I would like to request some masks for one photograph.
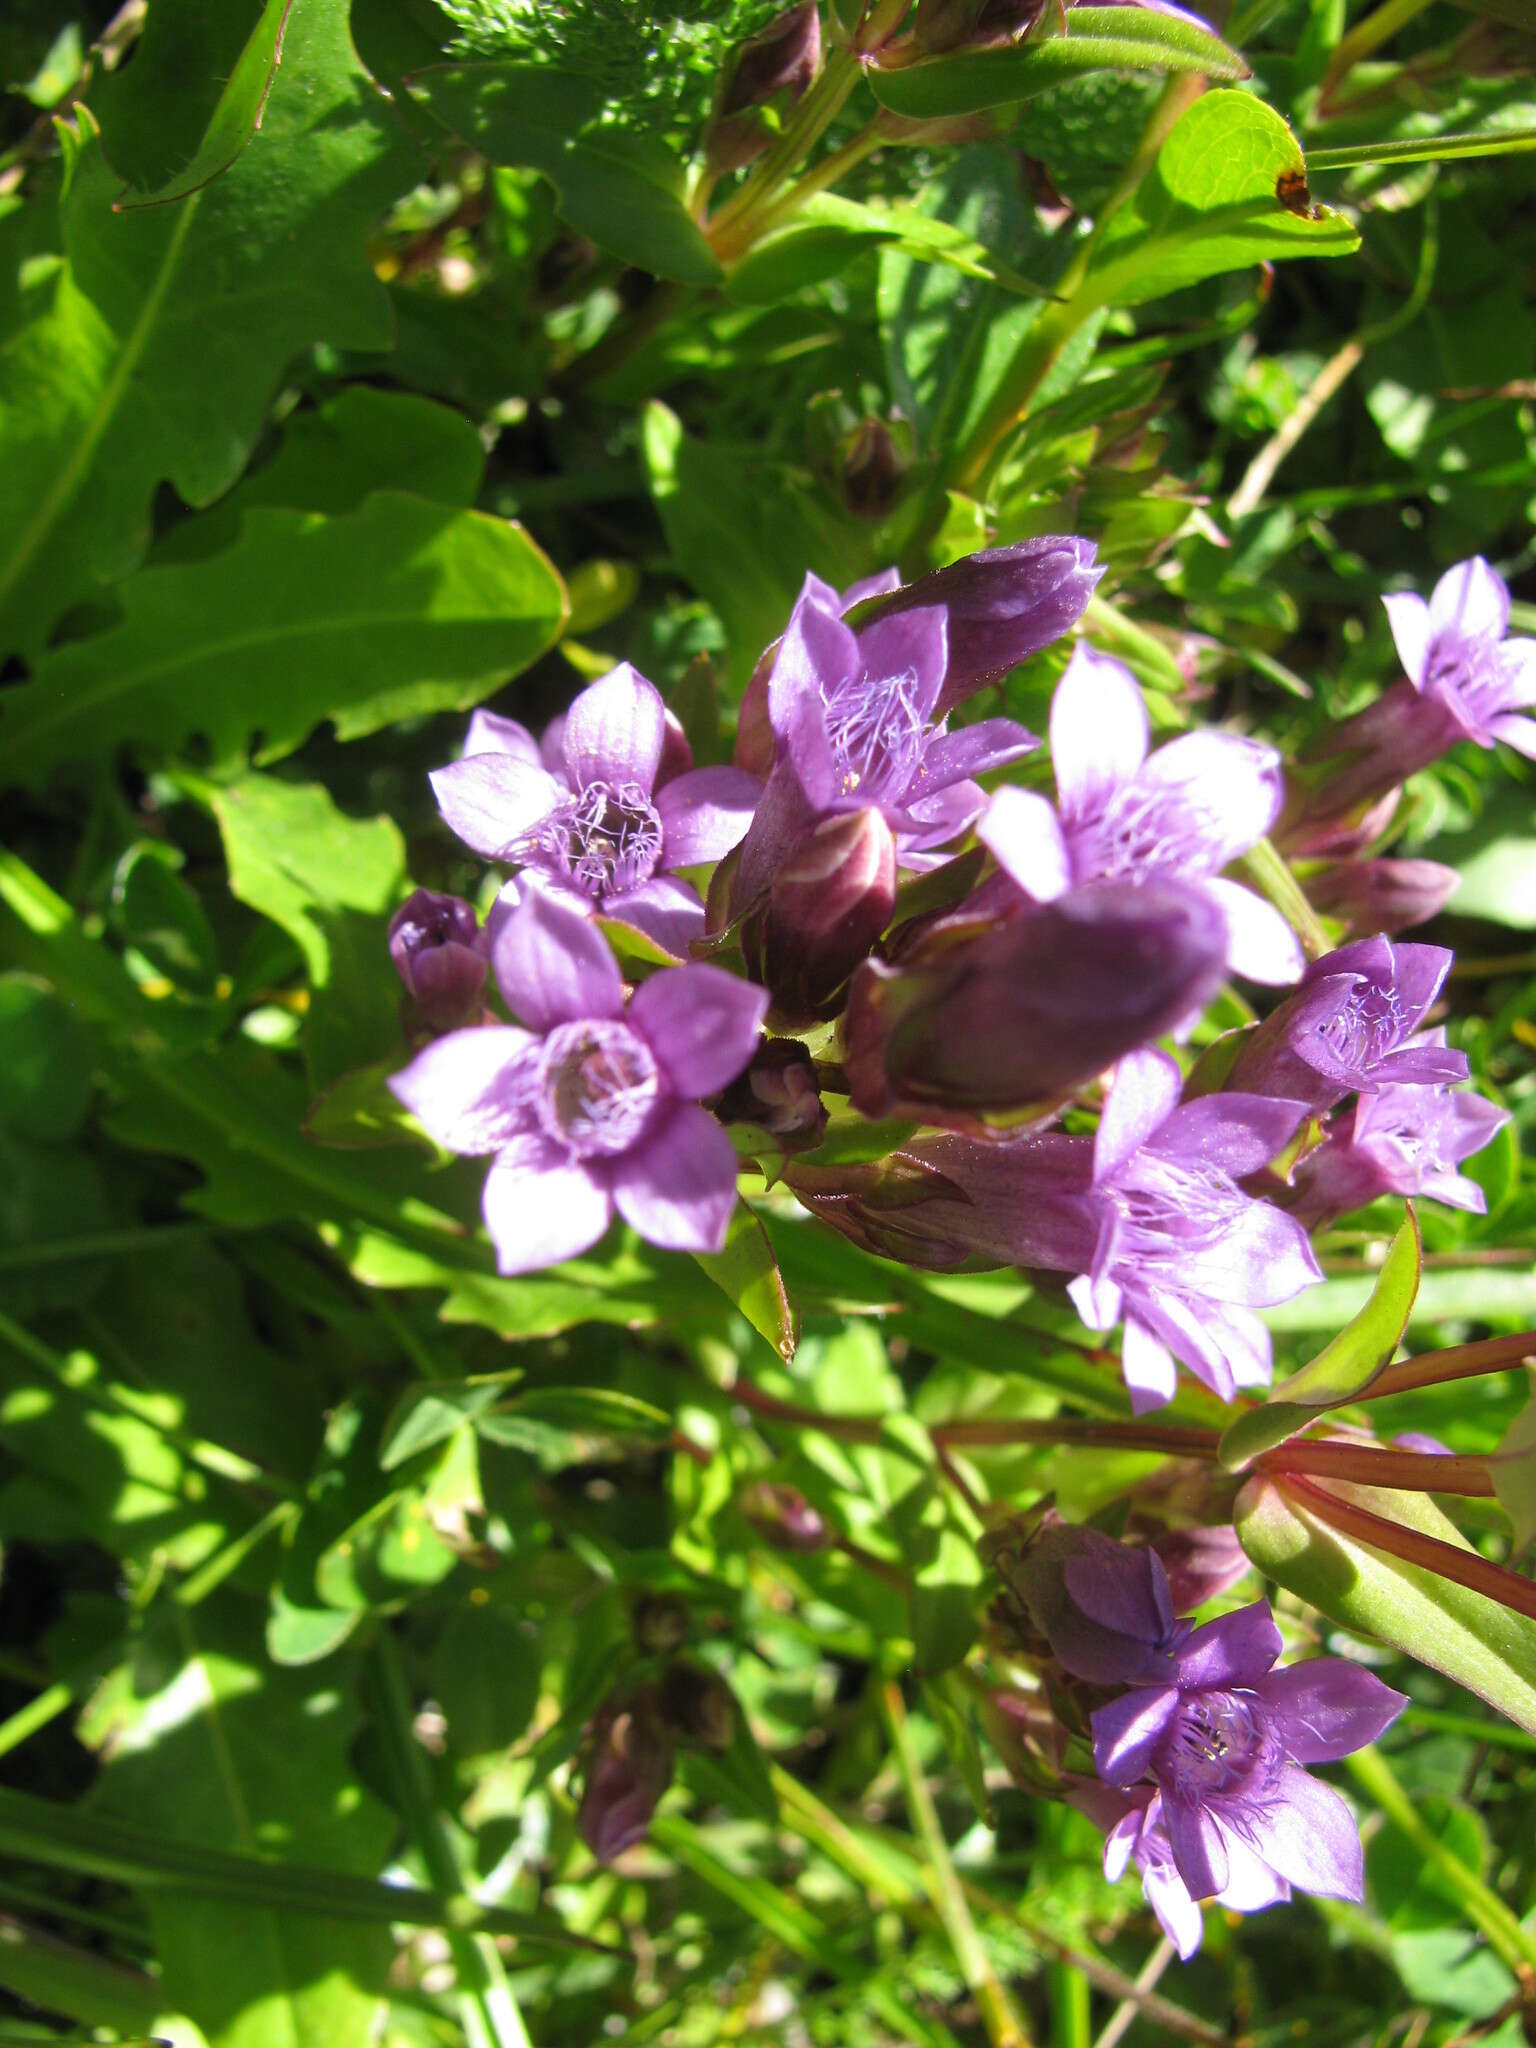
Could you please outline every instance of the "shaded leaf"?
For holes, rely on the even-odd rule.
[[[697,1263],[784,1361],[793,1357],[798,1341],[798,1318],[789,1297],[774,1251],[763,1223],[744,1201],[738,1200],[724,1247],[719,1253],[694,1253]]]

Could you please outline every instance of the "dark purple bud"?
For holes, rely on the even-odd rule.
[[[819,1091],[814,1062],[805,1044],[794,1038],[765,1039],[747,1069],[719,1099],[716,1108],[721,1122],[757,1124],[769,1132],[785,1153],[813,1149],[821,1140],[828,1118]]]
[[[710,169],[718,174],[742,167],[760,153],[772,137],[772,127],[760,110],[773,103],[781,111],[798,100],[816,77],[821,61],[821,32],[817,0],[799,0],[741,45],[728,70],[705,145]]]
[[[976,553],[855,608],[849,621],[857,630],[878,618],[920,607],[944,606],[947,610],[949,664],[933,717],[939,718],[989,683],[997,682],[1015,666],[1065,634],[1080,619],[1103,572],[1095,564],[1094,543],[1074,536],[1048,536]]]
[[[988,1203],[978,1201],[936,1162],[905,1149],[881,1161],[821,1167],[789,1161],[783,1170],[784,1183],[813,1215],[866,1252],[928,1271],[989,1270],[1017,1262],[1010,1234]]]
[[[827,1541],[827,1529],[823,1517],[797,1489],[782,1482],[758,1480],[749,1483],[738,1499],[741,1511],[763,1541],[776,1549],[799,1553],[810,1553],[823,1548]]]
[[[1233,1528],[1229,1526],[1197,1526],[1165,1531],[1154,1539],[1152,1546],[1166,1571],[1173,1608],[1178,1615],[1190,1613],[1240,1582],[1253,1569]]]
[[[932,929],[897,965],[867,961],[854,976],[844,1028],[846,1070],[855,1107],[866,1115],[1005,1112],[1062,1096],[1204,1007],[1224,977],[1228,933],[1220,908],[1207,893],[1170,879],[1087,884],[1043,905],[1023,904],[1015,915],[968,938],[958,919]]]
[[[982,1555],[996,1570],[1025,1628],[1048,1643],[1052,1654],[1072,1675],[1094,1683],[1144,1685],[1166,1684],[1173,1673],[1169,1652],[1179,1630],[1162,1563],[1149,1546],[1125,1546],[1089,1527],[1066,1524],[1052,1513],[1021,1542],[1018,1530],[1006,1524],[983,1540]]]
[[[888,512],[894,503],[907,462],[885,422],[875,417],[861,422],[849,438],[843,460],[842,481],[844,498],[850,510],[862,516],[879,517]]]
[[[1029,29],[1044,11],[1045,0],[920,0],[911,39],[923,54],[935,54],[969,44],[985,45],[1014,39]]]
[[[719,1753],[729,1749],[735,1736],[738,1718],[736,1701],[728,1685],[713,1672],[681,1661],[671,1664],[662,1678],[660,1693],[661,1710],[668,1724],[683,1742]]]
[[[652,1815],[671,1781],[674,1756],[672,1736],[662,1713],[656,1687],[644,1686],[606,1705],[589,1731],[584,1789],[576,1823],[581,1837],[598,1860],[607,1863],[644,1838]]]
[[[1390,935],[1429,920],[1445,906],[1460,883],[1458,871],[1430,860],[1386,858],[1338,864],[1307,880],[1306,890],[1316,909],[1339,920],[1351,936],[1381,931]]]
[[[478,947],[479,929],[475,911],[467,901],[450,895],[417,888],[391,919],[388,941],[391,958],[424,1023],[438,1031],[449,1031],[467,1023],[478,1009],[487,974],[487,960]]]
[[[644,1597],[637,1603],[632,1616],[632,1628],[638,1648],[650,1655],[667,1654],[680,1648],[691,1632],[691,1619],[686,1605],[674,1596],[651,1594]]]
[[[1402,791],[1395,787],[1378,798],[1352,811],[1315,820],[1305,814],[1305,798],[1298,800],[1293,791],[1285,816],[1274,833],[1275,840],[1289,857],[1342,860],[1362,854],[1384,834],[1398,806]]]
[[[829,1012],[852,971],[867,955],[892,915],[896,892],[896,849],[893,835],[879,809],[869,808],[830,815],[817,824],[773,879],[766,908],[750,914],[743,927],[742,942],[750,973],[773,993],[775,1014],[784,1022],[803,1022]]]

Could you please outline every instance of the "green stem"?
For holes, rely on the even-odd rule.
[[[70,1707],[74,1696],[73,1689],[60,1681],[51,1686],[0,1724],[0,1757],[6,1756],[41,1729],[54,1721]]]
[[[1240,862],[1249,878],[1280,912],[1296,933],[1309,957],[1316,960],[1333,950],[1333,942],[1288,865],[1268,838],[1259,841]]]
[[[882,146],[884,140],[877,119],[873,121],[827,155],[822,162],[800,179],[769,206],[754,215],[746,241],[738,249],[732,237],[730,247],[720,246],[717,251],[723,258],[740,254],[747,247],[760,241],[789,220],[807,199],[832,187],[863,159]]]
[[[862,71],[858,58],[848,49],[836,49],[829,56],[821,74],[794,109],[782,133],[738,189],[709,222],[705,231],[716,251],[740,251],[752,237],[742,232],[751,217],[763,208],[784,181],[807,156],[861,81]]]
[[[1477,1742],[1536,1753],[1536,1737],[1525,1730],[1471,1715],[1424,1707],[1411,1703],[1401,1712],[1402,1723],[1465,1737]]]
[[[1090,2048],[1090,1989],[1085,1976],[1068,1964],[1056,1962],[1048,1965],[1048,1986],[1052,2020],[1052,2037],[1054,2048]]]
[[[1458,1900],[1468,1920],[1484,1935],[1493,1949],[1527,1987],[1536,1975],[1536,1942],[1502,1900],[1428,1827],[1379,1750],[1369,1746],[1344,1760],[1357,1785],[1435,1871]]]
[[[458,1856],[435,1798],[423,1755],[413,1733],[410,1697],[395,1641],[386,1623],[375,1638],[371,1657],[379,1712],[377,1721],[407,1825],[435,1890],[460,1894],[466,1887]],[[461,2010],[468,2048],[532,2048],[497,1950],[490,1936],[450,1931],[447,1938],[459,1979]]]
[[[1333,93],[1355,63],[1367,56],[1428,8],[1433,0],[1384,0],[1384,4],[1368,15],[1343,37],[1333,52],[1319,89],[1318,111],[1326,110]]]
[[[924,1848],[935,1905],[965,1981],[975,2000],[993,2048],[1028,2048],[1029,2038],[987,1956],[955,1868],[912,1739],[900,1686],[889,1682],[882,1688],[882,1703],[910,1818]]]

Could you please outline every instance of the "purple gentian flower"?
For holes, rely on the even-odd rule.
[[[389,1086],[438,1143],[457,1153],[495,1155],[484,1190],[484,1213],[502,1273],[522,1273],[577,1255],[600,1239],[616,1212],[643,1237],[668,1249],[719,1251],[736,1201],[736,1155],[723,1129],[697,1102],[734,1080],[752,1057],[767,1003],[765,992],[715,967],[692,965],[651,974],[626,1007],[620,969],[599,930],[548,891],[532,888],[506,918],[492,942],[492,965],[503,996],[522,1026],[488,1026],[454,1032],[427,1047]]]
[[[477,1011],[489,970],[476,913],[468,902],[456,896],[417,888],[394,915],[389,926],[388,943],[391,960],[423,1023],[433,1030],[448,1030],[467,1023]]]
[[[1107,1831],[1103,1863],[1106,1880],[1115,1883],[1134,1862],[1149,1906],[1182,1960],[1188,1961],[1198,1950],[1203,1938],[1203,1914],[1179,1870],[1168,1829],[1163,1794],[1145,1785],[1124,1792],[1097,1785],[1073,1790],[1072,1801]],[[1228,1911],[1253,1912],[1291,1898],[1291,1883],[1265,1862],[1243,1837],[1233,1834],[1227,1841],[1228,1879],[1213,1901]]]
[[[1446,1084],[1467,1078],[1467,1057],[1417,1029],[1436,998],[1454,957],[1448,949],[1415,943],[1395,944],[1383,934],[1345,946],[1310,965],[1299,988],[1253,1032],[1228,1074],[1228,1086],[1251,1093],[1276,1095],[1321,1112],[1355,1091],[1374,1092],[1391,1083]]]
[[[1172,1399],[1178,1359],[1226,1402],[1242,1387],[1268,1384],[1273,1370],[1269,1333],[1253,1310],[1288,1300],[1322,1276],[1306,1233],[1295,1219],[1241,1191],[1237,1179],[1260,1170],[1286,1145],[1304,1114],[1297,1102],[1225,1092],[1180,1104],[1181,1076],[1173,1059],[1147,1050],[1120,1061],[1093,1143],[1093,1187],[1101,1205],[1099,1231],[1091,1259],[1068,1289],[1086,1326],[1101,1332],[1124,1320],[1122,1368],[1136,1414]]]
[[[767,680],[767,711],[777,762],[741,852],[734,902],[745,910],[768,888],[781,863],[818,820],[834,812],[876,809],[896,835],[899,859],[908,868],[938,865],[941,849],[979,817],[987,798],[973,777],[1018,759],[1039,744],[1020,724],[1005,718],[987,720],[950,734],[937,707],[949,666],[948,616],[942,604],[902,610],[856,630],[843,620],[844,598],[814,575],[807,576]]]
[[[1095,1769],[1108,1785],[1127,1792],[1149,1779],[1160,1796],[1161,1811],[1128,1812],[1106,1847],[1106,1869],[1123,1869],[1144,1834],[1161,1822],[1171,1867],[1193,1900],[1217,1897],[1234,1888],[1257,1904],[1271,1903],[1288,1884],[1327,1896],[1359,1900],[1363,1891],[1363,1860],[1355,1819],[1338,1792],[1310,1777],[1303,1766],[1336,1760],[1375,1740],[1406,1705],[1404,1697],[1358,1666],[1327,1656],[1274,1672],[1282,1642],[1267,1603],[1261,1600],[1187,1633],[1172,1649],[1173,1672],[1161,1686],[1139,1683],[1092,1715]]]
[[[1476,1214],[1486,1213],[1486,1192],[1474,1181],[1456,1170],[1460,1162],[1483,1148],[1509,1119],[1508,1112],[1474,1093],[1405,1083],[1360,1096],[1352,1107],[1331,1125],[1326,1142],[1299,1162],[1286,1207],[1312,1230],[1383,1195],[1424,1196]],[[1444,1044],[1443,1031],[1423,1034],[1425,1044]]]
[[[581,692],[539,743],[517,722],[480,711],[473,717],[463,758],[430,776],[440,808],[450,828],[479,854],[532,870],[546,886],[587,908],[636,926],[678,958],[704,930],[703,906],[695,891],[673,877],[671,870],[716,862],[742,838],[761,792],[761,783],[740,769],[723,765],[664,775],[670,734],[660,692],[628,664],[622,664]]]
[[[997,791],[977,832],[1013,881],[1038,903],[1052,900],[1073,886],[1092,881],[1175,877],[1200,885],[1219,906],[1228,930],[1228,964],[1235,972],[1264,983],[1295,982],[1306,964],[1297,937],[1277,909],[1240,883],[1221,878],[1222,870],[1266,835],[1285,801],[1279,753],[1260,742],[1214,732],[1189,733],[1149,753],[1150,727],[1141,691],[1125,665],[1079,644],[1053,696],[1049,729],[1058,803],[1011,785]]]
[[[1536,719],[1516,715],[1536,704],[1536,640],[1507,638],[1511,599],[1507,585],[1481,556],[1475,556],[1451,568],[1438,581],[1427,603],[1415,594],[1388,595],[1383,600],[1406,677],[1423,702],[1445,712],[1454,738],[1466,737],[1489,749],[1499,740],[1536,759]]]

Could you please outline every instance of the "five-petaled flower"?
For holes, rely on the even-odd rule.
[[[664,1248],[713,1252],[722,1246],[736,1198],[736,1157],[725,1131],[697,1100],[725,1088],[747,1066],[767,1007],[764,992],[716,967],[692,965],[651,974],[626,1006],[619,968],[601,933],[579,913],[544,890],[531,889],[503,921],[492,943],[492,966],[501,994],[521,1025],[472,1027],[437,1039],[389,1085],[437,1142],[458,1153],[495,1155],[484,1189],[484,1216],[503,1273],[522,1273],[579,1254],[600,1239],[616,1212],[644,1238]]]

